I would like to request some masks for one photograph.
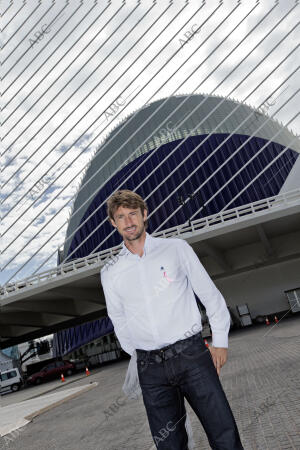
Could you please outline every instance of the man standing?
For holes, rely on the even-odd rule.
[[[212,449],[233,450],[243,450],[235,419],[219,379],[220,370],[227,360],[228,336],[230,325],[230,316],[224,298],[214,284],[192,248],[185,240],[177,238],[166,238],[153,237],[146,232],[148,208],[144,200],[135,191],[121,190],[116,192],[107,200],[107,212],[111,223],[123,237],[123,247],[112,264],[106,264],[101,270],[101,280],[106,300],[107,310],[122,348],[130,355],[136,350],[138,375],[144,403],[152,436],[158,450],[188,450],[188,438],[184,424],[186,414],[184,399],[185,397],[198,417],[205,431]],[[201,332],[202,327],[201,315],[196,302],[194,291],[205,307],[212,331],[212,347],[206,348]]]

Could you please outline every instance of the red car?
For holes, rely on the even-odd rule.
[[[48,381],[52,379],[59,378],[61,374],[68,375],[72,375],[75,371],[75,365],[69,361],[54,361],[46,366],[38,372],[33,374],[27,378],[27,384],[35,384],[37,385],[45,381]]]

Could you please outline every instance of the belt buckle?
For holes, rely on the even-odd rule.
[[[164,358],[163,357],[163,352],[159,351],[159,353],[157,352],[154,353],[154,358],[155,362],[160,363],[161,363]]]
[[[176,353],[176,349],[174,352],[174,349],[170,347],[170,348],[165,349],[162,353],[162,358],[165,360],[167,360],[174,356]]]
[[[160,361],[165,360],[165,350],[161,349],[159,350],[157,350],[159,351],[155,353],[155,358],[156,362],[162,362]]]

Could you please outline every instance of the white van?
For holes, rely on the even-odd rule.
[[[9,387],[13,392],[14,392],[18,391],[22,385],[23,384],[23,380],[18,368],[14,368],[0,372],[0,391],[8,390]]]

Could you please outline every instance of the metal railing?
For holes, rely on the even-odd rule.
[[[182,236],[187,233],[191,233],[203,229],[204,233],[209,228],[222,225],[231,221],[239,221],[242,217],[252,215],[257,215],[263,211],[267,212],[271,209],[283,207],[290,205],[295,202],[300,204],[300,188],[273,196],[231,209],[222,211],[206,217],[191,221],[191,225],[188,224],[180,225],[153,233],[152,236],[166,238],[171,237]],[[62,277],[70,272],[77,271],[84,268],[88,268],[92,265],[99,264],[100,268],[107,258],[118,253],[123,244],[120,245],[68,262],[59,267],[54,268],[12,283],[5,285],[0,288],[0,297],[6,296],[10,294],[14,294],[23,289],[32,287],[40,283],[53,278]]]

